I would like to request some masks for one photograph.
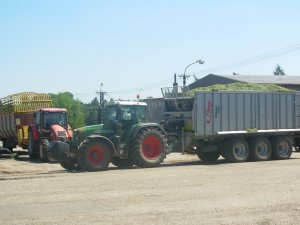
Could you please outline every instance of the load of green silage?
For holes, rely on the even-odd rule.
[[[188,93],[189,96],[193,96],[195,91],[246,91],[265,92],[292,92],[293,90],[282,87],[278,85],[270,84],[260,84],[246,83],[236,82],[238,83],[224,84],[218,84],[206,87],[202,87],[190,90]]]

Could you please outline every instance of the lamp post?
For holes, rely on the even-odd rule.
[[[106,92],[103,92],[102,87],[103,89],[103,83],[101,83],[100,86],[100,90],[95,93],[99,94],[99,108],[97,121],[98,123],[102,123],[102,116],[104,105],[104,96]]]
[[[204,61],[200,59],[201,60],[198,60],[186,66],[185,70],[184,71],[183,75],[180,75],[178,76],[183,78],[183,86],[187,85],[186,84],[186,79],[190,77],[190,75],[187,75],[185,74],[188,67],[192,66],[191,65],[199,63],[200,64],[204,64]]]

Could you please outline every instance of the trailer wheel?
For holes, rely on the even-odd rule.
[[[255,161],[265,161],[270,159],[271,158],[272,150],[272,146],[268,138],[264,137],[256,137],[250,140],[250,158]]]
[[[225,144],[223,154],[228,162],[235,163],[240,162],[244,162],[248,160],[250,154],[249,147],[249,146],[246,140],[241,138],[236,138],[238,139],[230,139],[225,142]]]
[[[220,152],[205,152],[197,151],[197,155],[199,158],[201,160],[205,162],[215,162],[220,156]]]
[[[279,160],[286,159],[290,158],[290,156],[292,153],[292,142],[288,137],[284,136],[282,137],[274,137],[272,141],[272,149],[273,147],[272,156],[273,158]]]
[[[134,141],[132,145],[132,148],[129,154],[130,154],[130,158],[134,164],[140,167],[144,168],[149,167],[153,167],[157,166],[164,161],[164,160],[166,156],[165,150],[167,145],[167,142],[165,136],[159,130],[151,128],[147,128],[149,129],[143,129],[137,136]]]
[[[200,147],[197,147],[196,149],[196,153],[199,159],[205,162],[214,162],[220,157],[221,153],[218,151],[212,151],[206,152],[208,151],[202,151],[208,148],[210,148],[210,145],[204,145]]]
[[[48,145],[49,143],[47,139],[42,139],[39,147],[39,157],[42,162],[48,162],[49,160],[48,161],[47,151]]]
[[[80,168],[87,171],[95,171],[106,170],[111,160],[111,152],[108,146],[104,143],[100,141],[94,140],[92,141],[86,140],[79,146],[78,159],[78,163]]]
[[[34,140],[33,135],[31,130],[29,130],[28,133],[28,152],[30,159],[34,159],[38,158],[39,154],[38,156],[37,145],[37,141]]]
[[[116,166],[120,168],[127,168],[133,166],[134,164],[129,158],[125,159],[122,159],[118,157],[113,157],[111,163]]]

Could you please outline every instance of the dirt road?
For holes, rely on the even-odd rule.
[[[165,164],[159,168],[143,169],[135,168],[122,170],[112,167],[107,171],[88,173],[69,173],[65,171],[57,164],[30,163],[25,157],[18,161],[11,159],[0,159],[0,224],[161,224],[258,224],[262,225],[275,224],[300,224],[300,153],[294,152],[290,160],[260,162],[252,162],[237,164],[229,164],[220,159],[216,164],[207,165],[198,160],[196,156],[173,154],[168,157]]]

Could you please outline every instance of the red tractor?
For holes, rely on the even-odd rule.
[[[49,142],[55,140],[60,141],[64,141],[68,139],[71,140],[73,136],[72,129],[68,123],[67,116],[67,110],[59,108],[45,108],[37,110],[34,114],[34,122],[29,125],[28,132],[28,154],[31,159],[38,158],[44,162],[48,161],[47,151]]]

